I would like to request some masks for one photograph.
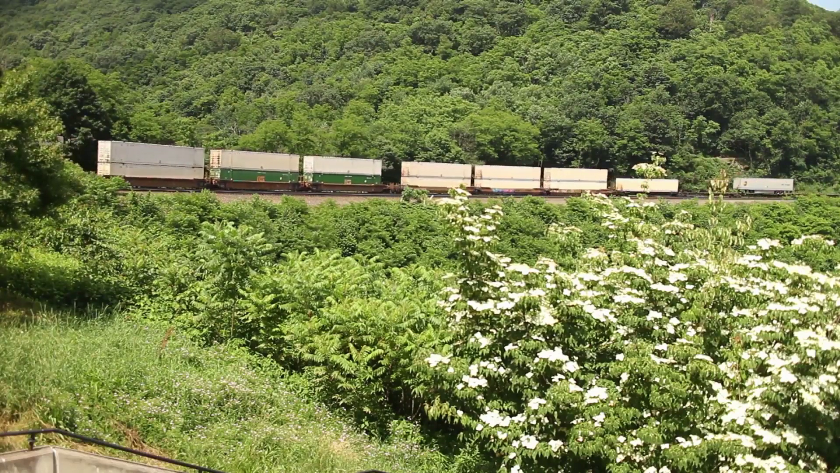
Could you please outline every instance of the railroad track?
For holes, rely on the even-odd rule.
[[[369,193],[347,192],[312,192],[286,191],[222,190],[218,189],[209,191],[220,196],[230,197],[223,200],[238,200],[256,195],[260,196],[280,198],[284,196],[306,198],[321,200],[336,199],[350,199],[354,200],[378,198],[383,199],[401,199],[401,193]],[[725,200],[736,202],[789,202],[796,199],[795,195],[782,196],[778,195],[748,194],[732,194],[725,197]],[[128,194],[133,192],[170,194],[181,193],[200,193],[202,189],[135,188],[131,190],[118,191],[122,194]],[[660,199],[670,201],[703,200],[708,198],[708,194],[699,192],[674,195],[650,195],[651,199]],[[511,193],[509,194],[473,194],[471,198],[480,199],[500,198],[505,197],[522,198],[533,194],[523,194]],[[532,195],[550,200],[563,200],[579,196],[576,194],[557,194],[553,195]],[[448,197],[448,194],[428,194],[435,198]],[[840,194],[825,194],[830,197],[840,197]]]

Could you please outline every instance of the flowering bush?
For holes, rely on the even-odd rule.
[[[661,153],[653,152],[652,154],[651,163],[639,163],[633,166],[632,168],[639,177],[645,179],[660,179],[665,177],[667,173],[663,166],[667,159]]]
[[[556,224],[550,233],[560,241],[564,258],[543,259],[531,267],[492,252],[501,209],[493,206],[474,216],[468,209],[466,191],[452,191],[452,198],[441,201],[453,226],[460,253],[460,270],[440,303],[451,315],[454,340],[423,354],[430,416],[460,424],[471,439],[480,441],[506,471],[602,471],[655,473],[713,471],[832,471],[840,465],[837,381],[840,349],[837,332],[840,280],[784,257],[780,242],[763,238],[754,245],[744,244],[749,221],[726,227],[716,221],[722,203],[713,202],[711,223],[703,229],[687,223],[687,212],[666,220],[655,203],[589,196],[610,236],[602,248],[585,248],[576,228]],[[806,237],[793,243],[801,248],[832,244],[824,239]]]

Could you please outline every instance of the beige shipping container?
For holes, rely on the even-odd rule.
[[[434,188],[455,188],[463,185],[467,187],[471,187],[472,173],[472,165],[468,164],[438,163],[428,162],[403,162],[401,168],[401,184],[404,186],[410,186]]]
[[[493,165],[475,165],[475,187],[483,188],[502,189],[537,189],[541,188],[541,168],[537,167],[503,166]]]
[[[97,170],[98,175],[146,178],[179,179],[204,179],[204,149],[198,148],[113,141],[100,141],[98,145]]]
[[[675,179],[652,179],[648,180],[644,179],[616,178],[615,191],[632,192],[665,193],[676,193],[679,189],[679,180]],[[647,183],[647,189],[642,188],[644,183]]]
[[[300,160],[300,156],[291,154],[258,152],[231,150],[210,150],[210,167],[215,168],[290,172],[299,172]]]
[[[608,188],[608,171],[604,169],[559,168],[545,168],[543,176],[544,187],[549,189],[558,190],[604,190]]]
[[[108,163],[102,163],[98,163],[97,174],[104,176],[119,176],[129,178],[179,179],[199,180],[204,178],[204,171],[203,167],[199,168],[148,164]]]
[[[360,175],[381,176],[382,172],[382,161],[373,159],[359,158],[325,157],[321,156],[304,156],[304,173],[325,174]]]

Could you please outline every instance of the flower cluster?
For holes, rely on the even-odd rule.
[[[744,244],[745,226],[695,228],[679,213],[669,222],[656,204],[587,196],[611,237],[608,248],[563,247],[568,253],[527,266],[492,252],[502,210],[492,206],[476,217],[470,212],[465,191],[457,191],[442,203],[457,234],[461,267],[439,304],[451,314],[454,342],[439,347],[425,359],[429,381],[441,395],[429,413],[462,425],[503,462],[508,471],[575,471],[598,470],[653,472],[702,471],[827,471],[840,455],[833,443],[838,416],[840,349],[837,322],[840,304],[840,280],[835,275],[819,272],[797,261],[782,260],[782,243],[764,238],[753,245]],[[564,239],[577,233],[557,225],[550,230]],[[808,240],[830,243],[812,236],[793,241],[796,246]]]

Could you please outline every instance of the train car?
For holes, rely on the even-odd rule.
[[[258,152],[226,150],[210,150],[209,176],[213,185],[223,189],[262,190],[296,190],[300,178],[300,159],[298,155]]]
[[[465,164],[423,162],[403,162],[401,166],[401,185],[426,189],[435,192],[445,192],[451,188],[456,188],[461,186],[472,187],[472,165]]]
[[[542,170],[538,167],[506,166],[490,165],[475,165],[474,170],[474,187],[482,192],[505,193],[510,193],[527,191],[538,193],[542,192],[541,177]]]
[[[602,169],[555,168],[544,168],[543,179],[543,188],[548,190],[563,193],[578,193],[582,191],[602,191],[608,189],[608,170]]]
[[[615,191],[621,193],[640,193],[663,194],[675,194],[679,192],[679,180],[675,179],[641,179],[617,178],[615,182]]]
[[[158,145],[116,141],[98,141],[97,174],[104,176],[121,176],[134,187],[163,188],[199,188],[204,186],[205,179],[204,160],[204,149],[178,146]]]
[[[373,159],[312,156],[305,156],[303,162],[304,181],[310,189],[322,191],[345,191],[380,192],[389,187],[382,185],[382,161]]]
[[[738,192],[760,194],[779,194],[792,193],[794,190],[794,179],[788,179],[754,178],[745,177],[733,179],[733,189]]]

